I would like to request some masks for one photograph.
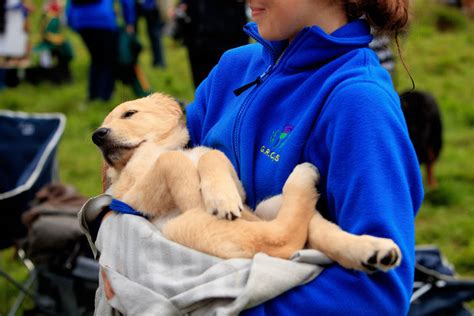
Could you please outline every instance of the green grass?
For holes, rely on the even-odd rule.
[[[414,14],[413,24],[407,39],[401,41],[406,61],[418,89],[427,90],[434,94],[441,107],[444,126],[444,147],[436,171],[439,187],[432,190],[427,190],[424,202],[416,220],[416,236],[418,244],[437,244],[450,261],[454,264],[458,273],[466,277],[474,277],[474,237],[472,233],[474,226],[474,165],[471,160],[474,152],[474,22],[470,21],[457,10],[436,5],[431,0],[419,1]],[[399,62],[397,87],[401,90],[411,88],[411,82]],[[451,26],[442,31],[438,30],[440,23]]]
[[[117,104],[135,97],[130,87],[117,82],[113,98],[107,102],[86,102],[88,57],[84,46],[76,34],[71,32],[70,37],[73,42],[76,56],[72,64],[74,80],[73,84],[58,87],[45,83],[36,86],[24,83],[15,88],[1,91],[1,103],[0,107],[16,111],[39,112],[63,112],[67,118],[67,125],[59,149],[58,155],[61,168],[61,177],[63,181],[75,185],[84,195],[92,195],[100,192],[100,183],[97,179],[99,173],[100,156],[90,138],[92,133],[101,123],[106,114]],[[163,69],[152,68],[147,45],[147,39],[141,40],[145,47],[141,59],[141,67],[154,91],[162,91],[187,102],[193,99],[193,90],[186,50],[170,40],[165,38],[167,67]]]
[[[91,134],[101,123],[106,114],[116,105],[124,101],[135,98],[130,87],[117,82],[113,98],[108,102],[86,102],[88,59],[86,49],[79,37],[73,32],[68,32],[69,36],[74,45],[75,57],[71,65],[74,78],[73,84],[58,87],[50,84],[41,84],[37,86],[24,83],[17,87],[0,91],[0,109],[30,112],[63,112],[67,118],[66,128],[58,150],[58,156],[61,181],[75,186],[83,195],[90,196],[100,194],[101,190],[100,168],[101,164],[101,155],[91,141]],[[165,92],[186,102],[192,101],[194,92],[186,50],[169,39],[165,37],[167,67],[163,69],[151,67],[151,57],[148,53],[149,49],[149,44],[142,25],[141,34],[144,51],[140,58],[140,65],[146,76],[153,90]],[[27,271],[15,260],[13,250],[9,249],[0,252],[0,267],[8,272],[17,280],[26,280]],[[18,291],[10,284],[0,277],[0,315],[5,315],[13,303]],[[38,35],[33,33],[32,42],[38,40]],[[38,19],[35,13],[32,18],[32,23]]]
[[[417,234],[417,244],[436,244],[455,266],[459,274],[465,277],[474,277],[474,170],[473,158],[474,146],[474,21],[470,21],[457,10],[436,5],[434,0],[418,0],[413,15],[413,23],[407,37],[400,40],[404,58],[415,81],[417,89],[431,91],[440,103],[444,126],[444,149],[435,170],[440,187],[426,192],[425,200],[416,220]],[[62,181],[74,185],[84,195],[91,196],[100,193],[100,155],[90,140],[91,132],[100,125],[102,119],[116,104],[134,97],[129,87],[118,84],[113,99],[109,102],[86,102],[86,78],[88,61],[85,49],[77,35],[71,32],[70,37],[73,42],[76,54],[72,67],[75,83],[60,87],[44,84],[37,86],[21,84],[18,88],[0,91],[0,108],[31,112],[61,112],[66,114],[68,121],[58,154]],[[166,47],[167,69],[151,69],[148,42],[142,29],[142,43],[146,44],[140,63],[154,90],[163,91],[185,101],[192,101],[193,90],[186,51],[169,39],[165,40]],[[24,280],[26,272],[13,258],[12,250],[0,251],[0,266],[13,274],[20,280]],[[4,314],[12,303],[16,290],[0,278],[0,314]],[[399,62],[395,85],[401,91],[412,87],[408,75]],[[444,31],[437,30],[441,24]],[[32,39],[37,39],[37,33]]]

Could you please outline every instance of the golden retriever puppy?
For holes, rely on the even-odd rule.
[[[138,211],[151,217],[167,238],[185,246],[222,258],[250,258],[259,252],[286,259],[306,245],[321,251],[344,267],[365,271],[388,270],[399,265],[401,258],[400,250],[392,240],[368,236],[357,236],[344,232],[336,225],[324,219],[315,209],[318,196],[315,187],[319,178],[316,168],[308,163],[298,164],[287,180],[281,194],[258,205],[255,213],[263,218],[258,217],[244,206],[245,194],[241,184],[230,162],[222,152],[204,147],[183,150],[190,137],[183,121],[182,110],[175,100],[163,94],[156,93],[150,96],[120,104],[105,119],[101,127],[96,130],[92,137],[94,142],[101,150],[106,163],[105,174],[107,193],[128,204]]]

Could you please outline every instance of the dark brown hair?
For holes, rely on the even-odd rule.
[[[408,14],[409,0],[341,0],[342,4],[344,7],[349,20],[353,20],[364,16],[375,30],[385,33],[395,34],[402,30],[407,25],[409,13]]]

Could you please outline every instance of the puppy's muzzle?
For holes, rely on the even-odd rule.
[[[109,135],[111,130],[108,128],[99,128],[94,132],[92,136],[92,140],[94,143],[95,144],[100,147],[103,146],[107,139]]]

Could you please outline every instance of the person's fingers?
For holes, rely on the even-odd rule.
[[[115,294],[105,273],[102,269],[101,271],[101,275],[103,280],[104,285],[104,289],[105,295],[108,300],[112,299],[115,295]]]
[[[106,213],[103,218],[102,221],[106,219],[104,218],[106,218],[111,215],[112,215],[112,213],[114,212],[110,211]]]

